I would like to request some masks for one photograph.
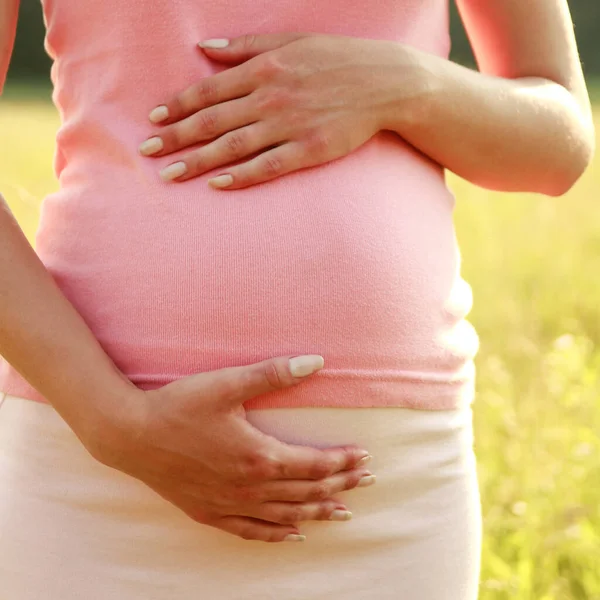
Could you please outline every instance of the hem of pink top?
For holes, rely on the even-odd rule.
[[[423,410],[451,410],[470,405],[474,399],[474,377],[451,381],[430,381],[418,380],[404,381],[377,379],[333,379],[316,374],[297,385],[258,396],[244,403],[244,407],[248,410],[277,408],[318,407],[363,408],[390,407],[402,407]],[[0,383],[0,392],[30,400],[51,404],[45,397],[24,380],[10,378]],[[140,389],[155,389],[168,382],[161,384],[139,384]]]

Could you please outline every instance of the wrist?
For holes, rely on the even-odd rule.
[[[439,70],[441,58],[418,50],[412,47],[402,44],[394,43],[394,67],[391,73],[383,85],[382,97],[383,101],[379,116],[380,129],[395,131],[401,136],[413,130],[427,125],[431,118],[432,109],[435,101],[443,92],[442,81]]]
[[[138,424],[144,398],[144,392],[123,376],[119,375],[111,384],[101,392],[93,394],[86,406],[85,414],[81,414],[72,428],[90,454],[97,460],[109,466],[115,466],[119,463],[127,445],[132,443],[140,428]]]

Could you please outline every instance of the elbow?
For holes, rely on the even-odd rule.
[[[596,145],[595,142],[595,132],[593,126],[591,126],[575,140],[568,140],[569,148],[562,153],[560,158],[559,167],[554,170],[554,177],[548,178],[547,184],[547,189],[543,190],[544,194],[554,197],[558,197],[563,196],[569,192],[580,179],[587,170],[591,163],[595,154]]]

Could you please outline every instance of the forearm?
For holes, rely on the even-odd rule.
[[[2,94],[6,76],[14,43],[16,30],[18,12],[19,4],[19,0],[0,0],[0,94]]]
[[[0,195],[0,353],[32,385],[48,400],[80,437],[94,434],[95,427],[100,427],[110,411],[117,410],[121,401],[136,388],[117,368],[101,347],[81,316],[63,294],[25,237],[6,204]]]
[[[583,109],[570,92],[558,83],[535,77],[508,79],[486,75],[438,57],[399,46],[397,77],[389,82],[388,96],[391,100],[385,112],[382,129],[394,130],[419,150],[461,177],[485,188],[502,191],[522,191],[537,192],[555,196],[565,193],[580,176],[588,165],[594,150],[594,134],[590,111]],[[406,68],[413,70],[417,88],[407,100],[403,90],[403,72]]]

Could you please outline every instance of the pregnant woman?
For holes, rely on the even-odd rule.
[[[470,288],[462,278],[452,219],[455,200],[445,184],[445,168],[489,189],[563,195],[579,177],[590,160],[594,143],[589,104],[566,0],[459,0],[458,5],[479,62],[480,73],[449,62],[448,0],[318,1],[44,0],[48,50],[53,58],[54,100],[62,117],[54,159],[60,189],[44,199],[34,253],[4,203],[0,218],[0,352],[4,358],[0,381],[0,595],[7,600],[339,599],[474,600],[478,594],[481,518],[472,433],[476,334],[465,318],[471,306]],[[1,1],[2,76],[6,71],[16,19],[17,0]]]

